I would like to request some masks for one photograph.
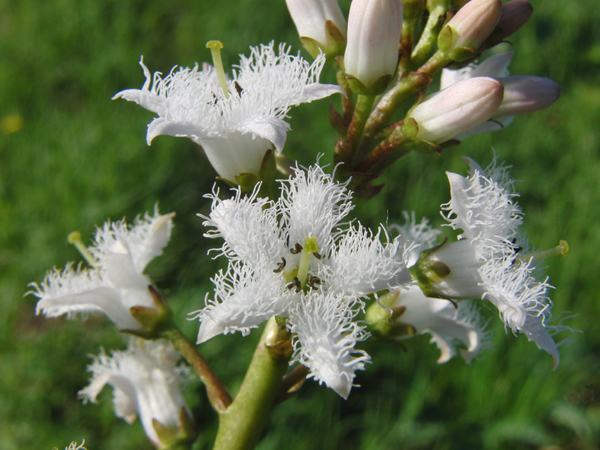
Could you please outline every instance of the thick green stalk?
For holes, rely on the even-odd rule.
[[[253,357],[241,387],[233,402],[220,417],[219,429],[213,450],[250,450],[254,448],[268,420],[271,410],[280,391],[281,381],[287,370],[289,358],[291,354],[290,335],[279,327],[275,318],[271,318],[268,322]]]

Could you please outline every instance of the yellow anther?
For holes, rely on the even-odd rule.
[[[226,78],[221,56],[221,49],[223,48],[223,44],[217,40],[210,40],[205,46],[210,49],[213,61],[213,64],[217,73],[218,80],[221,87],[227,99],[229,96],[229,91]]]
[[[68,237],[68,242],[74,245],[87,262],[92,266],[98,265],[98,262],[88,250],[82,240],[81,233],[77,231],[73,231],[75,232],[70,233]]]

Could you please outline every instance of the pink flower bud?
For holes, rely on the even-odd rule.
[[[337,0],[286,0],[288,9],[296,27],[301,40],[309,52],[312,54],[320,48],[326,53],[334,52],[339,49],[343,52],[343,45],[345,44],[346,30],[346,20],[340,8]]]
[[[353,0],[349,11],[348,40],[344,58],[346,73],[350,79],[359,82],[354,84],[363,87],[362,91],[377,91],[360,93],[382,93],[396,71],[398,60],[398,50],[402,27],[402,0]],[[361,92],[353,84],[353,89]]]
[[[551,105],[560,97],[561,90],[559,85],[553,81],[547,78],[532,76],[511,76],[498,79],[504,86],[504,99],[498,110],[494,113],[493,117],[499,117],[519,115],[530,113],[548,108]]]
[[[530,18],[533,12],[533,7],[529,1],[525,0],[512,0],[502,5],[502,10],[500,18],[495,30],[491,37],[494,41],[498,43],[512,35],[522,27]]]
[[[441,51],[454,61],[464,61],[472,57],[482,44],[494,30],[501,16],[502,8],[501,0],[471,0],[463,6],[449,22],[443,28],[438,38],[438,46]]]
[[[502,83],[492,78],[486,77],[476,77],[460,81],[443,90],[428,96],[406,116],[415,120],[418,126],[417,139],[436,144],[440,144],[449,140],[461,133],[479,125],[491,118],[502,102],[504,89]]]

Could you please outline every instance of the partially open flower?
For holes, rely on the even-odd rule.
[[[131,342],[127,351],[115,351],[109,356],[102,352],[87,369],[94,374],[89,385],[78,394],[86,401],[97,402],[97,397],[107,384],[113,387],[113,403],[116,416],[122,418],[131,424],[138,416],[149,439],[161,449],[166,443],[166,434],[175,437],[179,434],[188,430],[193,421],[182,395],[181,388],[189,377],[184,367],[176,367],[179,356],[168,343],[158,341]]]
[[[108,222],[96,232],[95,245],[88,249],[91,267],[74,269],[71,263],[62,271],[55,270],[47,274],[41,285],[33,284],[35,291],[30,292],[39,298],[36,309],[37,314],[43,313],[46,317],[70,316],[77,313],[103,313],[122,330],[140,330],[143,326],[129,313],[133,306],[154,307],[154,302],[148,288],[151,283],[143,273],[146,266],[153,258],[161,254],[170,237],[174,214],[160,215],[157,210],[153,216],[147,214],[142,218],[138,218],[131,228],[123,221],[112,223]]]

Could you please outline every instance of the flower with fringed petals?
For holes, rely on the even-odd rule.
[[[345,399],[349,394],[356,371],[362,369],[369,356],[353,347],[368,336],[362,324],[352,319],[364,305],[363,299],[368,295],[410,284],[410,279],[405,260],[410,245],[403,245],[399,239],[391,240],[383,228],[374,233],[359,224],[344,224],[344,220],[352,208],[352,192],[317,165],[305,170],[296,167],[292,176],[281,184],[281,197],[275,202],[258,197],[258,187],[250,196],[243,196],[238,188],[231,199],[221,200],[216,192],[208,196],[213,201],[211,214],[204,216],[205,225],[212,228],[205,236],[212,238],[223,238],[224,242],[218,251],[229,259],[228,269],[217,274],[212,280],[215,285],[215,295],[196,316],[201,321],[198,342],[203,342],[218,334],[239,331],[245,334],[272,316],[286,317],[288,329],[293,334],[294,358],[310,369],[310,376],[332,388]]]

